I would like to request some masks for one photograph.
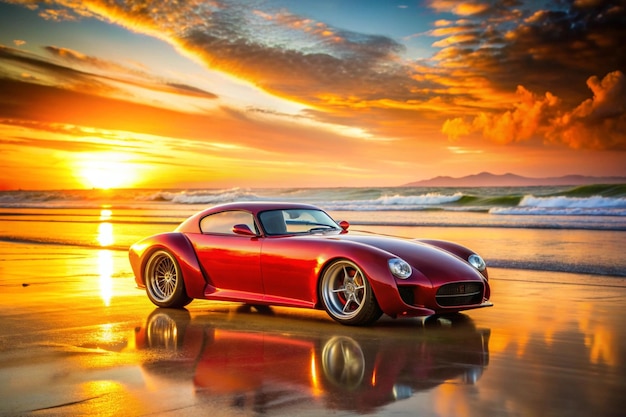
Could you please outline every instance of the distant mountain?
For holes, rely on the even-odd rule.
[[[483,173],[456,178],[447,176],[440,176],[427,180],[413,182],[403,185],[414,187],[500,187],[512,186],[514,187],[525,186],[569,186],[597,184],[626,184],[626,177],[594,177],[578,175],[570,175],[559,177],[535,178],[525,177],[509,173],[501,175],[492,174],[484,171]]]

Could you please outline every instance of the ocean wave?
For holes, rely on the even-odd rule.
[[[434,210],[441,209],[442,206],[459,201],[465,196],[459,192],[451,195],[436,193],[430,193],[415,195],[384,195],[375,199],[363,200],[331,201],[316,202],[317,204],[330,210],[353,211],[374,211],[378,210],[395,211],[411,211]]]
[[[565,196],[549,197],[537,197],[530,195],[524,197],[519,204],[520,207],[556,208],[592,209],[605,208],[626,209],[626,198],[616,198],[599,196],[581,197],[569,197]]]
[[[458,201],[463,197],[463,193],[458,192],[451,195],[447,195],[438,193],[431,193],[416,195],[403,196],[398,194],[391,196],[383,196],[373,201],[372,204],[378,204],[382,206],[413,206],[438,205],[447,204]]]
[[[38,203],[45,203],[53,201],[63,201],[74,200],[73,195],[67,192],[51,191],[5,191],[0,193],[0,205],[9,207],[27,203],[33,204]]]
[[[369,212],[374,211],[437,211],[482,212],[500,215],[549,215],[626,216],[626,185],[596,185],[577,187],[539,187],[435,188],[399,187],[367,188],[316,188],[250,189],[246,188],[202,189],[183,189],[87,190],[31,191],[0,191],[0,208],[98,208],[105,205],[120,208],[163,210],[174,212],[183,212],[198,208],[193,206],[206,206],[239,201],[293,201],[314,204],[328,210],[355,211]]]
[[[551,216],[555,215],[566,216],[626,216],[626,198],[605,197],[596,195],[588,197],[571,197],[563,196],[537,197],[533,195],[528,195],[523,197],[517,207],[494,207],[489,210],[489,214],[504,215],[538,215]]]
[[[200,190],[168,191],[160,191],[152,194],[145,197],[146,200],[153,201],[160,201],[178,204],[218,204],[244,200],[249,201],[260,200],[259,196],[249,190],[244,190],[237,188],[225,190]]]
[[[612,197],[618,198],[619,197],[626,198],[626,184],[598,184],[594,185],[590,185],[578,186],[552,195],[554,196],[558,196],[560,195],[570,197],[591,197],[595,196]]]
[[[549,216],[626,216],[626,209],[622,209],[618,208],[614,209],[608,208],[557,208],[535,207],[517,207],[515,208],[491,208],[489,211],[490,214],[499,215],[516,215]]]

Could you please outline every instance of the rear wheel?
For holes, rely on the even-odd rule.
[[[146,287],[146,291],[149,298],[154,304],[160,307],[173,308],[181,308],[189,304],[192,300],[186,293],[181,270],[174,256],[168,250],[156,250],[150,257],[146,264],[144,272]]]
[[[370,285],[363,271],[353,262],[345,259],[336,261],[326,268],[320,281],[320,297],[327,312],[333,319],[344,325],[366,325],[375,322],[382,314]]]

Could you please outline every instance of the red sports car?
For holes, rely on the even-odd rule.
[[[256,306],[274,305],[323,309],[335,320],[345,325],[366,325],[375,322],[383,313],[393,317],[443,315],[491,305],[487,270],[484,260],[471,250],[451,242],[432,240],[411,240],[364,234],[348,233],[349,224],[344,221],[337,223],[326,212],[312,205],[295,203],[246,202],[220,205],[202,211],[185,220],[174,232],[156,235],[139,241],[130,248],[129,257],[137,285],[145,289],[149,298],[158,307],[182,308],[194,299],[237,301]]]

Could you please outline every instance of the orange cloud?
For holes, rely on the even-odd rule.
[[[576,149],[581,148],[604,149],[626,150],[626,77],[621,71],[615,71],[608,74],[601,80],[595,76],[588,78],[587,85],[593,93],[593,97],[586,100],[570,112],[566,112],[556,119],[548,131],[547,136],[551,141],[561,141]]]
[[[520,85],[517,91],[518,100],[511,109],[501,113],[491,113],[481,112],[470,121],[461,118],[447,119],[442,128],[442,133],[447,134],[451,140],[479,131],[486,139],[502,144],[524,141],[539,138],[545,138],[553,142],[564,143],[573,148],[626,150],[626,79],[622,72],[616,71],[608,74],[601,81],[595,76],[588,78],[587,84],[594,95],[570,111],[566,109],[559,98],[548,92],[542,97],[538,97]]]
[[[443,0],[442,0],[430,0],[429,6],[439,12],[451,12],[458,15],[465,16],[475,15],[487,11],[490,6],[486,3],[478,0],[472,1]]]
[[[472,43],[477,41],[476,35],[468,33],[460,33],[455,35],[449,36],[441,40],[434,43],[433,44],[434,47],[446,47],[452,45],[466,43]]]

